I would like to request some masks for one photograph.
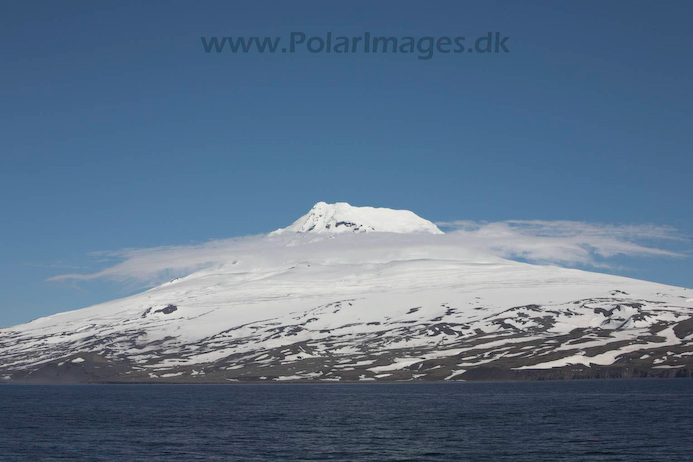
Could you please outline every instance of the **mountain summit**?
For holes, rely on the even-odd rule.
[[[340,202],[333,204],[328,204],[324,202],[318,202],[311,210],[288,227],[276,230],[270,235],[278,235],[288,233],[329,233],[333,234],[342,233],[386,232],[395,233],[417,233],[444,234],[434,223],[420,217],[409,210],[395,210],[387,208],[361,207],[356,207],[344,202]]]

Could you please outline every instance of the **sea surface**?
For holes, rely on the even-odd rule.
[[[502,383],[386,384],[155,385],[0,385],[0,460],[17,461],[66,460],[93,461],[225,461],[372,460],[423,461],[427,460],[532,461],[588,460],[605,461],[654,461],[693,460],[693,379],[615,380]]]

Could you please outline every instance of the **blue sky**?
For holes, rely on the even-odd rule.
[[[687,2],[256,2],[132,2],[86,2],[3,4],[0,25],[2,133],[0,140],[0,327],[126,295],[132,290],[112,281],[46,282],[47,278],[66,273],[99,271],[104,265],[92,252],[196,243],[212,239],[266,232],[289,224],[319,200],[409,209],[433,221],[569,220],[595,224],[655,225],[675,228],[677,237],[655,245],[689,255],[693,225],[691,67],[693,3]],[[423,36],[476,37],[495,30],[508,37],[508,54],[435,55],[430,61],[403,54],[205,54],[200,36],[287,36],[294,30],[308,34]],[[692,258],[623,256],[599,270],[693,288]]]

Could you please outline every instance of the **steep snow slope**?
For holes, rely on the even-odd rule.
[[[77,381],[450,380],[485,378],[560,377],[570,376],[690,374],[693,356],[693,291],[630,279],[556,267],[530,265],[477,254],[463,247],[455,236],[438,233],[421,219],[397,221],[380,208],[364,214],[352,207],[347,209],[358,228],[372,226],[375,232],[330,234],[326,226],[348,218],[335,206],[320,203],[312,210],[335,211],[325,222],[309,214],[282,232],[255,238],[226,265],[200,271],[136,295],[76,311],[58,314],[0,331],[0,377],[6,380]],[[397,231],[378,232],[389,226]]]

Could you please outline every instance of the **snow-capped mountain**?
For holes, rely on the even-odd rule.
[[[305,215],[288,227],[274,231],[271,235],[278,235],[290,233],[328,233],[332,234],[347,233],[381,232],[402,233],[420,233],[443,234],[435,224],[418,216],[411,211],[403,210],[394,210],[386,208],[360,207],[354,207],[346,203],[328,204],[324,202],[319,202]]]
[[[134,296],[39,319],[23,325],[0,330],[0,381],[64,382],[226,382],[249,381],[394,381],[656,376],[690,375],[693,368],[693,290],[578,270],[526,264],[479,253],[463,246],[455,235],[442,233],[434,224],[408,211],[320,203],[289,227],[245,241],[227,263],[197,271]]]

